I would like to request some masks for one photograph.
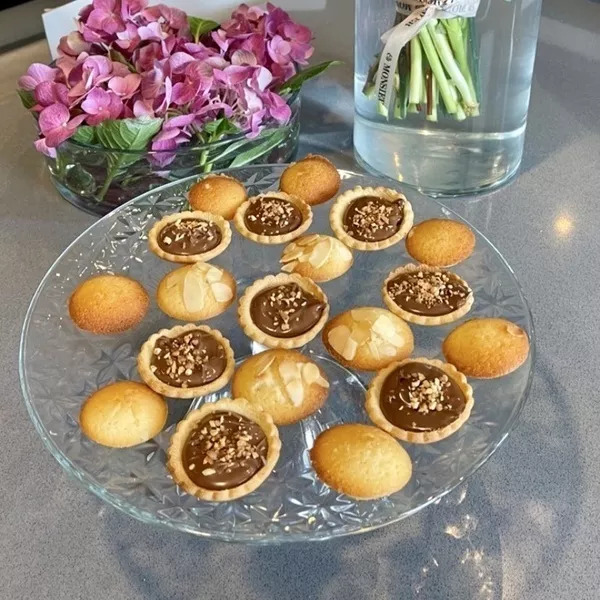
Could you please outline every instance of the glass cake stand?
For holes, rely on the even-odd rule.
[[[469,421],[450,438],[431,445],[405,445],[413,461],[413,478],[401,492],[377,501],[356,501],[321,484],[311,467],[308,454],[316,436],[323,430],[340,422],[368,422],[363,406],[364,389],[372,375],[347,370],[328,357],[319,337],[302,349],[322,365],[331,383],[329,400],[319,412],[295,425],[280,428],[283,450],[275,471],[259,489],[244,498],[228,503],[202,502],[175,487],[165,466],[165,452],[175,425],[193,406],[228,395],[230,387],[210,396],[190,401],[170,399],[168,425],[155,439],[130,449],[113,449],[100,446],[83,435],[77,421],[81,404],[94,390],[116,380],[137,379],[136,355],[142,343],[157,330],[177,324],[152,306],[142,325],[119,336],[96,336],[78,330],[68,317],[67,300],[78,282],[100,272],[126,273],[141,282],[152,295],[163,275],[176,266],[160,260],[147,249],[147,231],[158,218],[186,207],[186,191],[199,178],[195,176],[156,189],[129,202],[95,223],[68,247],[49,270],[34,295],[24,322],[19,358],[21,385],[30,416],[45,444],[65,470],[103,500],[142,521],[220,540],[265,543],[320,540],[368,531],[408,517],[442,497],[467,478],[491,456],[511,431],[525,402],[531,383],[535,349],[532,316],[514,272],[493,245],[478,231],[474,255],[453,270],[471,284],[476,300],[468,316],[503,316],[526,329],[533,345],[527,362],[513,374],[494,380],[472,380],[476,403]],[[360,305],[382,306],[379,288],[389,271],[410,260],[401,243],[385,251],[356,253],[354,267],[342,277],[321,285],[330,300],[332,315]],[[260,246],[235,233],[231,246],[214,261],[235,274],[239,292],[256,279],[278,270],[282,246]],[[253,194],[276,188],[284,165],[263,165],[230,170]],[[237,360],[260,350],[238,328],[234,304],[227,312],[209,321],[231,341]],[[436,327],[411,326],[415,335],[415,356],[441,357],[441,342],[456,324]],[[407,192],[415,213],[415,222],[434,217],[461,218],[433,200],[411,191]],[[341,170],[342,191],[357,186],[394,185],[391,181]],[[328,204],[314,208],[315,217],[310,232],[329,233]]]

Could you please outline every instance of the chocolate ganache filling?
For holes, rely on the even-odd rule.
[[[264,432],[258,424],[237,413],[224,411],[219,411],[208,415],[198,423],[188,438],[183,448],[182,463],[188,476],[199,487],[212,490],[221,490],[234,488],[248,481],[263,467],[266,462],[268,443]]]
[[[253,323],[262,331],[273,336],[283,338],[291,338],[305,333],[314,327],[319,321],[327,305],[305,290],[296,283],[289,283],[266,289],[256,295],[252,300],[250,306],[250,312]]]
[[[392,371],[384,381],[380,396],[380,407],[387,420],[392,424],[406,431],[419,432],[429,432],[441,429],[453,423],[464,411],[466,404],[466,399],[459,385],[442,370],[435,366],[415,361],[404,364]]]
[[[266,196],[257,198],[248,207],[244,216],[244,221],[248,230],[259,235],[273,236],[286,234],[295,231],[302,223],[303,219],[299,208],[289,201],[284,199]]]
[[[457,276],[451,273],[442,271],[414,271],[402,273],[387,283],[387,293],[400,308],[415,315],[428,316],[441,316],[449,314],[457,310],[465,304],[471,290],[461,282]]]
[[[225,370],[227,363],[225,349],[212,334],[199,330],[192,330],[173,338],[162,336],[156,341],[151,360],[150,369],[157,378],[170,386],[184,388],[203,386],[217,379]]]
[[[350,236],[358,240],[368,242],[376,242],[386,240],[399,231],[403,218],[403,204],[402,200],[390,201],[376,196],[365,196],[352,201],[346,210],[343,220],[344,229]]]
[[[188,256],[207,252],[218,246],[222,239],[221,231],[218,226],[214,223],[201,219],[188,218],[175,221],[168,224],[160,230],[157,240],[159,247],[166,252],[177,255]]]

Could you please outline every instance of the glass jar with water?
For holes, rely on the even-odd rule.
[[[509,180],[518,170],[522,155],[542,0],[356,0],[355,105],[354,146],[357,158],[367,169],[384,174],[433,195],[462,195],[492,189]]]

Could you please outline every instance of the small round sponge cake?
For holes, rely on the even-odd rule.
[[[141,383],[129,381],[122,381],[110,384],[98,390],[87,399],[81,408],[79,420],[83,433],[95,442],[108,447],[123,448],[134,446],[145,442],[156,436],[163,428],[167,420],[168,410],[166,401],[160,396]]]
[[[408,483],[412,474],[412,464],[409,455],[399,443],[389,434],[373,426],[361,424],[343,424],[332,427],[319,435],[310,453],[312,464],[319,478],[332,489],[359,500],[366,500],[384,497],[399,491]]]
[[[138,282],[126,276],[104,274],[92,277],[79,284],[70,297],[68,307],[71,318],[79,328],[98,334],[111,334],[120,333],[136,326],[142,321],[146,314],[149,304],[149,297],[143,286]]]
[[[203,211],[222,216],[225,220],[232,220],[238,208],[247,198],[247,193],[245,188],[241,182],[232,177],[224,175],[209,175],[196,183],[189,189],[188,198],[190,204],[194,210]]]
[[[234,397],[244,397],[251,405],[258,406],[270,414],[277,425],[287,425],[301,420],[320,409],[326,401],[329,390],[329,384],[323,372],[316,363],[306,356],[297,351],[284,349],[272,349],[250,357],[239,366],[233,377],[232,388]]]
[[[494,378],[503,376],[515,370],[525,362],[529,353],[530,343],[526,332],[517,325],[507,320],[499,318],[476,318],[465,322],[454,329],[444,340],[442,348],[446,360],[467,376],[479,378]]]
[[[283,173],[280,180],[280,189],[285,192],[302,200],[310,205],[317,205],[327,201],[337,194],[341,183],[339,172],[333,164],[324,157],[317,155],[308,155],[303,159],[290,165]]]
[[[471,255],[475,246],[475,236],[469,227],[460,222],[447,219],[430,219],[415,225],[408,234],[406,240],[406,250],[416,260],[427,265],[441,267],[448,267],[462,262]]]

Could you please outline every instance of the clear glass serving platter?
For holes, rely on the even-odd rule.
[[[138,379],[135,356],[142,343],[156,330],[176,325],[153,304],[143,324],[119,336],[96,336],[78,330],[68,317],[67,302],[72,289],[83,279],[101,272],[125,273],[141,282],[152,295],[163,275],[176,266],[158,259],[147,248],[147,231],[158,218],[186,207],[185,193],[198,178],[193,176],[146,193],[96,222],[67,248],[46,274],[33,298],[24,323],[20,351],[21,385],[30,417],[46,445],[64,469],[109,504],[142,521],[221,540],[266,543],[318,540],[363,532],[404,519],[431,504],[458,485],[489,458],[511,431],[529,393],[534,355],[534,334],[530,310],[514,273],[495,247],[478,231],[475,254],[454,269],[474,289],[475,304],[468,316],[503,316],[521,325],[529,334],[533,348],[526,364],[509,376],[494,380],[472,380],[476,403],[469,421],[449,439],[430,445],[405,445],[414,462],[413,480],[400,492],[378,501],[356,501],[321,484],[311,467],[308,452],[319,432],[339,422],[369,422],[363,408],[364,389],[372,375],[348,371],[329,359],[319,337],[303,349],[323,366],[331,383],[330,396],[324,408],[299,424],[279,428],[283,446],[277,468],[256,492],[231,503],[208,503],[186,495],[174,485],[165,466],[165,451],[175,425],[193,406],[228,395],[229,387],[211,396],[190,401],[169,399],[169,418],[166,429],[153,440],[131,449],[108,449],[88,440],[77,425],[81,403],[96,389],[119,379]],[[332,315],[359,305],[382,306],[379,288],[390,270],[411,260],[401,243],[384,252],[356,253],[354,266],[345,276],[322,285],[330,301]],[[233,272],[240,292],[255,279],[278,271],[281,246],[259,246],[235,234],[230,248],[213,262]],[[230,339],[237,361],[260,350],[238,328],[235,304],[226,313],[208,322]],[[284,165],[260,166],[231,170],[253,194],[276,188]],[[435,327],[412,326],[415,337],[415,356],[441,357],[441,343],[453,325]],[[461,218],[435,201],[408,190],[416,221],[434,217]],[[394,185],[391,181],[340,170],[343,190],[359,185]],[[329,203],[316,208],[311,232],[330,233],[328,219]]]

